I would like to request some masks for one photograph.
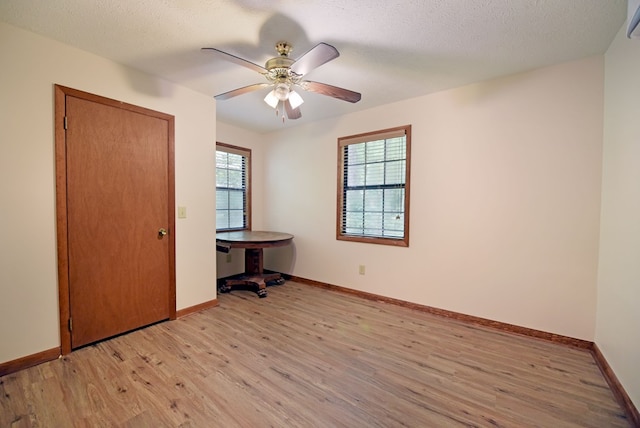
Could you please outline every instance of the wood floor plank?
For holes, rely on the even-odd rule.
[[[588,351],[481,327],[411,309],[292,282],[269,288],[268,299],[258,299],[254,292],[238,290],[218,296],[219,305],[177,320],[161,323],[75,351],[61,359],[0,377],[0,427],[279,427],[474,427],[630,427],[629,423]]]

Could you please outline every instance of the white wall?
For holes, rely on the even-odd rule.
[[[265,262],[301,277],[517,325],[587,340],[594,339],[600,198],[603,107],[603,57],[594,57],[421,97],[269,135],[270,146],[265,155],[265,225],[270,229],[294,234],[295,251],[276,257],[265,255]],[[410,248],[402,248],[335,240],[337,138],[412,123],[411,225]],[[358,275],[359,264],[366,265],[366,276]]]
[[[0,224],[0,362],[9,361],[59,346],[55,212],[54,114],[53,87],[55,83],[175,115],[176,204],[188,206],[188,219],[176,219],[177,309],[189,307],[215,298],[215,200],[210,188],[202,183],[213,183],[215,179],[214,161],[216,128],[215,121],[215,103],[213,99],[119,65],[104,59],[5,24],[0,22],[0,56],[2,63],[0,92]]]
[[[625,37],[626,28],[622,28],[607,52],[605,59],[605,109],[601,233],[596,336],[595,341],[637,408],[640,408],[640,312],[637,307],[640,300],[640,104],[640,40],[630,40]]]

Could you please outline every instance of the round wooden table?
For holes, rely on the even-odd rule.
[[[243,248],[245,251],[245,272],[239,276],[230,278],[224,281],[223,285],[219,286],[218,291],[222,293],[229,292],[234,285],[249,285],[258,287],[256,291],[259,297],[263,298],[267,296],[266,285],[285,283],[280,273],[265,273],[263,267],[263,249],[289,245],[293,239],[293,235],[286,233],[266,231],[252,231],[244,230],[240,231],[221,232],[216,234],[217,251],[228,252],[232,248]]]

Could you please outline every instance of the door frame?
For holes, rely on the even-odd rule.
[[[170,320],[176,320],[176,282],[175,259],[175,167],[174,144],[175,120],[174,116],[78,90],[55,84],[54,89],[54,110],[56,193],[56,210],[59,308],[60,350],[62,355],[72,352],[72,341],[69,323],[70,317],[70,291],[69,268],[68,233],[67,202],[67,167],[65,122],[66,110],[66,97],[71,96],[113,107],[130,111],[165,120],[168,124],[168,139],[167,143],[168,165],[168,191],[167,200],[168,204],[169,248],[169,298]]]

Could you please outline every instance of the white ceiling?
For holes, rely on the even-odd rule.
[[[336,46],[342,56],[308,73],[307,78],[363,93],[361,102],[354,104],[303,91],[302,119],[282,123],[262,100],[268,89],[217,102],[218,119],[259,132],[275,130],[488,79],[605,52],[626,18],[626,0],[223,0],[1,0],[0,20],[161,77],[210,96],[265,80],[255,72],[201,51],[200,47],[214,47],[261,65],[275,54],[274,44],[284,39],[294,46],[292,57],[297,58],[321,41]]]

